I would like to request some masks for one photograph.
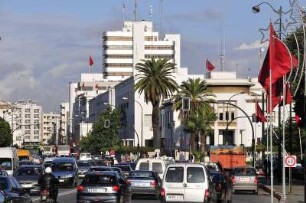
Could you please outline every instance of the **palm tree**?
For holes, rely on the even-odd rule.
[[[177,91],[178,85],[174,79],[173,73],[175,68],[175,64],[170,62],[165,58],[160,58],[158,59],[152,58],[148,60],[142,60],[142,63],[137,63],[135,69],[139,72],[136,75],[137,82],[134,88],[139,91],[139,94],[144,94],[144,98],[146,103],[151,102],[153,108],[152,111],[152,119],[153,135],[153,139],[154,147],[160,148],[161,142],[159,127],[159,108],[160,104],[163,100],[172,96],[173,92]]]
[[[181,109],[182,103],[182,97],[186,97],[190,98],[190,110],[187,114],[181,112],[180,117],[183,122],[186,126],[186,130],[188,130],[191,134],[190,145],[191,143],[191,150],[195,150],[195,140],[198,130],[187,124],[195,123],[197,119],[202,119],[205,117],[210,118],[212,122],[215,118],[211,112],[214,112],[212,108],[209,104],[209,101],[215,96],[208,89],[205,81],[198,78],[194,79],[190,78],[188,80],[183,82],[180,86],[178,95],[175,95],[175,106],[176,110]],[[207,123],[208,122],[196,126],[200,126],[204,127]],[[204,113],[208,115],[199,116]],[[201,146],[206,147],[203,142]],[[203,120],[199,120],[200,123]],[[190,119],[190,122],[187,121]]]

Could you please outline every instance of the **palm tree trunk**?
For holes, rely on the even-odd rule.
[[[200,139],[201,145],[201,152],[205,153],[206,147],[206,135],[204,134],[201,135],[201,141]]]
[[[159,127],[159,107],[158,105],[154,105],[152,111],[152,120],[153,136],[153,145],[155,149],[160,149],[161,147],[161,139]]]
[[[190,140],[190,144],[191,152],[195,151],[195,142],[196,134],[195,133],[191,133]]]

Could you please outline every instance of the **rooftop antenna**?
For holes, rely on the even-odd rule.
[[[164,34],[163,33],[163,0],[160,0],[160,26],[159,31],[160,29],[160,35]]]
[[[137,0],[134,0],[134,20],[136,23],[137,17]]]
[[[221,36],[221,52],[220,57],[221,71],[224,71],[225,57],[225,36]]]
[[[122,3],[122,19],[124,25],[125,19],[125,15],[126,5],[125,0],[123,0]]]
[[[151,4],[149,7],[149,15],[151,23],[153,20],[152,21],[153,10],[153,6]]]

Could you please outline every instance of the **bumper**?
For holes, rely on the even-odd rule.
[[[234,184],[232,188],[233,191],[239,191],[237,190],[242,191],[258,191],[258,186],[256,185],[236,185]]]
[[[138,187],[131,187],[131,191],[133,195],[141,194],[146,195],[157,195],[159,193],[158,189],[154,188],[150,188]]]
[[[77,203],[92,203],[96,202],[107,203],[117,203],[119,198],[117,195],[98,196],[85,196],[77,195]]]
[[[61,186],[73,185],[75,181],[75,178],[73,177],[69,177],[71,178],[58,178],[59,183],[57,183]]]

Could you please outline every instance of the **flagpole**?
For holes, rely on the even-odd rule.
[[[282,135],[283,133],[282,140],[282,182],[283,198],[284,202],[286,199],[286,178],[285,164],[285,108],[287,95],[286,90],[285,84],[286,78],[286,76],[283,76],[283,108],[282,115],[283,113],[282,124]]]
[[[272,71],[273,70],[269,69],[270,73],[270,77],[269,86],[270,84],[269,93],[269,111],[270,117],[269,115],[270,135],[270,171],[271,175],[270,179],[271,185],[270,187],[271,191],[271,203],[273,203],[274,193],[274,185],[273,180],[274,182],[273,162],[273,146],[272,144],[273,140],[272,136],[273,132],[272,119]]]

